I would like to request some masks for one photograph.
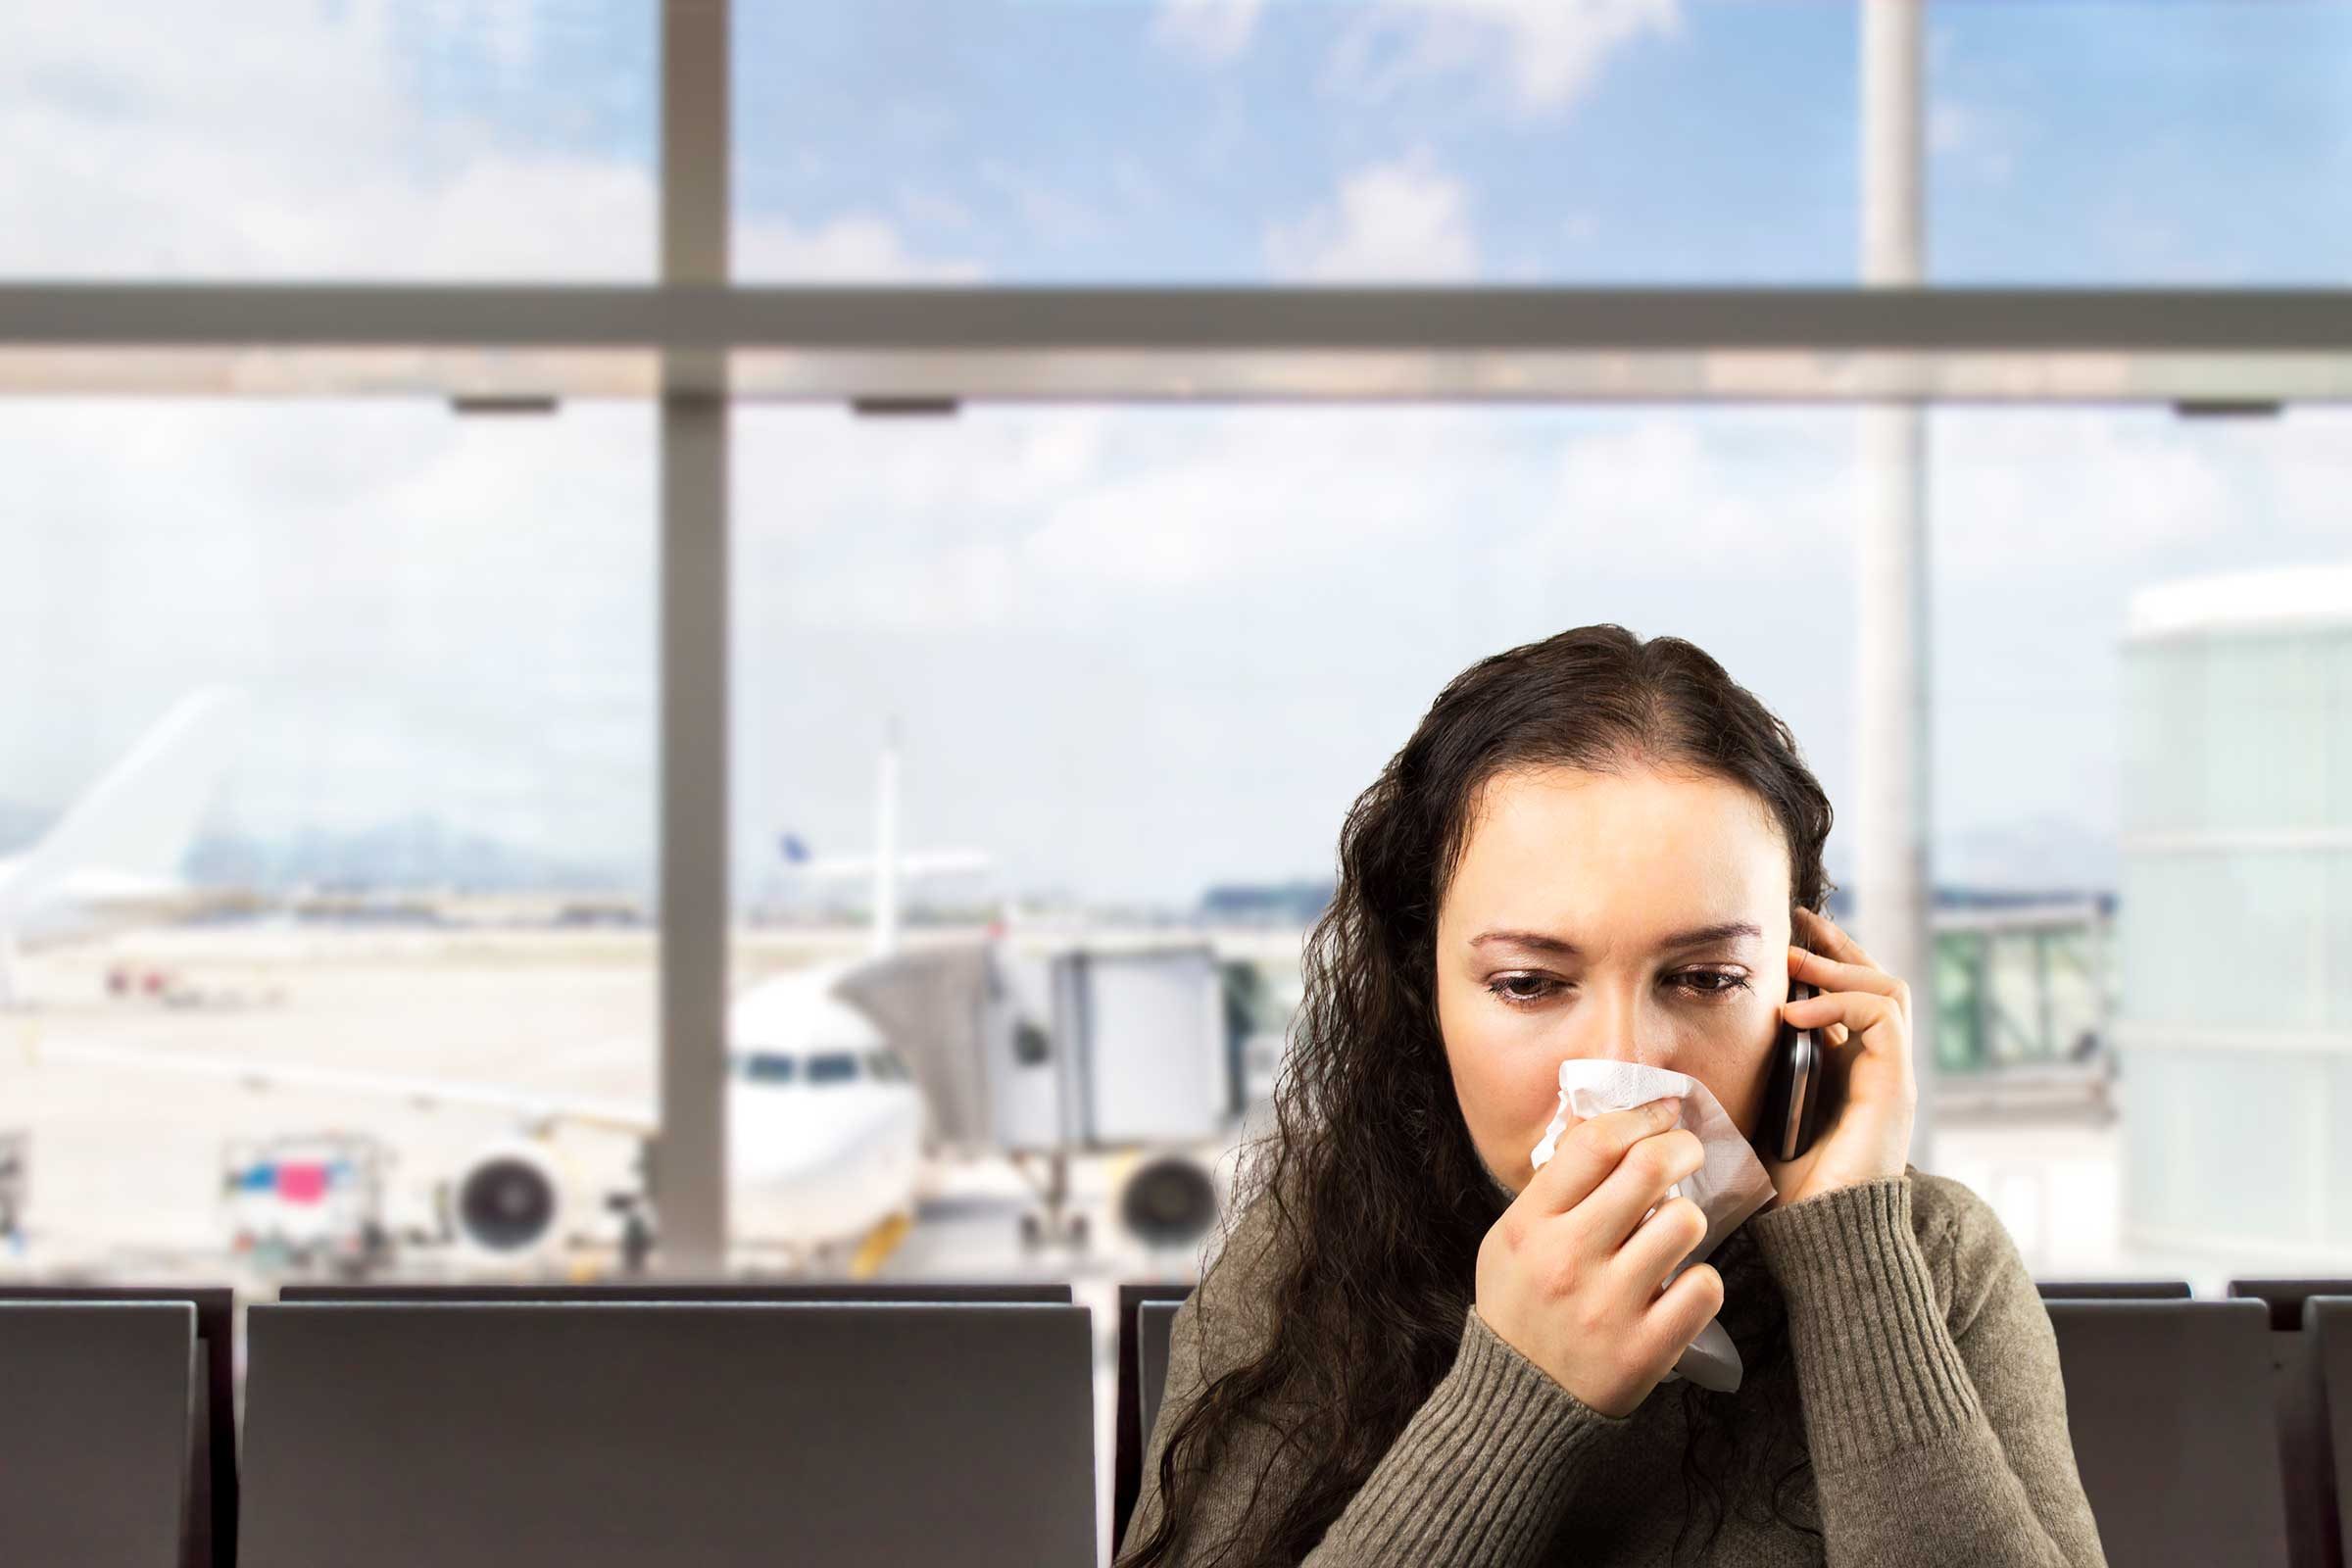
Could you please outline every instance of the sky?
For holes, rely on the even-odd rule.
[[[1847,410],[973,408],[950,420],[858,421],[837,409],[747,409],[735,423],[737,889],[768,887],[777,833],[860,851],[884,719],[900,720],[909,843],[991,851],[1002,888],[1186,904],[1207,883],[1327,874],[1339,819],[1449,676],[1485,654],[1589,620],[1690,637],[1790,722],[1835,803],[1852,795],[1857,421]],[[1385,0],[737,0],[735,253],[745,281],[1850,283],[1857,270],[1856,8],[1831,0],[1389,3]],[[640,882],[650,876],[654,801],[654,424],[643,406],[572,404],[552,419],[464,419],[422,403],[0,402],[0,806],[58,807],[192,683],[233,679],[257,693],[254,737],[216,816],[225,831],[282,837],[423,816]],[[170,0],[0,15],[0,278],[646,280],[653,272],[654,8],[521,0],[255,0],[202,21]],[[1958,881],[2096,880],[2114,864],[2122,623],[2134,587],[2199,572],[2343,559],[2352,530],[2352,416],[2327,410],[2223,423],[2135,409],[1948,409],[1931,416],[1933,808],[1937,874]],[[1929,275],[1941,282],[2352,285],[2352,4],[1946,3],[1929,6]]]

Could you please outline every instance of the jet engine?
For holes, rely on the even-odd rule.
[[[478,1252],[498,1259],[518,1260],[557,1244],[567,1207],[567,1182],[546,1150],[524,1143],[495,1145],[472,1157],[451,1180],[447,1194],[449,1227],[459,1241]]]

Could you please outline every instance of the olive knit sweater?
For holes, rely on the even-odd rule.
[[[1905,1568],[2090,1568],[2105,1561],[2074,1461],[2053,1331],[2030,1275],[1990,1207],[1958,1182],[1914,1171],[1757,1213],[1716,1251],[1728,1290],[1722,1319],[1751,1365],[1740,1391],[1727,1396],[1664,1383],[1624,1418],[1596,1413],[1493,1332],[1471,1307],[1453,1363],[1304,1562],[1312,1568],[1601,1568],[1690,1560],[1712,1517],[1684,1478],[1687,1409],[1703,1398],[1729,1429],[1762,1430],[1776,1408],[1801,1407],[1800,1465],[1753,1466],[1748,1474],[1790,1471],[1772,1501],[1736,1486],[1700,1563]],[[1262,1200],[1246,1212],[1173,1325],[1163,1400],[1145,1451],[1143,1489],[1126,1540],[1129,1552],[1150,1536],[1160,1510],[1157,1467],[1170,1431],[1206,1381],[1250,1353],[1261,1341],[1272,1256],[1270,1210]],[[1281,1501],[1284,1477],[1268,1429],[1246,1422],[1210,1477],[1200,1507],[1174,1545],[1173,1568],[1209,1564],[1248,1507]],[[1788,1356],[1757,1369],[1755,1344],[1785,1315]],[[1678,1553],[1677,1537],[1695,1506],[1699,1521]]]

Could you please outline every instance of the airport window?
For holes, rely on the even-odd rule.
[[[2066,1],[2029,6],[1932,7],[1928,71],[1928,275],[1947,284],[2338,286],[2352,246],[2352,216],[2330,195],[2344,183],[2341,149],[2352,126],[2352,98],[2343,90],[2342,62],[2352,54],[2352,8],[2330,4],[2245,7],[2213,0],[2133,9],[2125,27],[2113,6]]]
[[[1566,7],[1306,4],[1040,7],[1020,0],[738,0],[734,275],[742,281],[1184,283],[1518,282],[1837,283],[1855,276],[1849,182],[1855,155],[1854,26],[1850,7],[1626,7],[1598,20]]]
[[[580,403],[545,418],[463,418],[439,401],[15,400],[0,403],[0,463],[24,485],[0,529],[0,666],[45,672],[0,710],[0,858],[42,855],[79,802],[83,853],[126,857],[136,892],[125,902],[102,882],[53,881],[0,935],[9,1020],[37,1032],[41,1066],[13,1052],[0,1072],[0,1135],[24,1138],[23,1220],[37,1249],[102,1257],[145,1249],[219,1257],[239,1228],[261,1238],[248,1262],[298,1276],[368,1235],[436,1236],[435,1185],[459,1185],[515,1130],[516,1110],[469,1091],[651,1117],[655,1064],[654,763],[654,419],[646,405]],[[384,1182],[337,1186],[331,1203],[278,1196],[232,1216],[211,1198],[235,1141],[322,1138],[329,1132],[398,1153]],[[561,1125],[550,1136],[582,1184],[563,1212],[603,1241],[603,1195],[637,1189],[635,1137],[610,1121]],[[149,1176],[129,1190],[113,1173],[134,1166]]]
[[[1446,677],[1484,653],[1604,613],[1706,646],[1790,721],[1834,803],[1852,799],[1851,688],[1852,636],[1842,611],[1793,614],[1767,639],[1743,630],[1756,606],[1845,605],[1864,459],[1851,411],[1799,409],[1078,409],[972,405],[946,418],[860,419],[833,410],[740,410],[736,610],[764,641],[738,668],[737,797],[755,803],[737,877],[758,910],[738,941],[762,954],[811,930],[872,928],[870,825],[886,810],[906,861],[896,943],[969,941],[994,917],[1013,952],[1044,953],[1074,928],[1121,942],[1198,931],[1257,976],[1238,1046],[1246,1095],[1267,1094],[1300,983],[1297,946],[1322,906],[1337,823]],[[1984,1185],[2037,1269],[2094,1269],[2124,1253],[2115,1034],[2135,1011],[2204,1024],[2230,1007],[2117,942],[2118,725],[2151,722],[2138,687],[2165,688],[2167,666],[2127,658],[2122,600],[2165,578],[2300,560],[2328,534],[2345,479],[2345,416],[2304,409],[2278,419],[2190,420],[2164,409],[1934,411],[1926,497],[1936,551],[1937,858],[1951,895],[1932,984],[1942,1103],[1937,1163]],[[2029,1201],[2012,1169],[2006,1079],[2035,1079],[2088,1127],[2062,1177]],[[2132,775],[2131,802],[2254,791],[2267,829],[2324,774],[2325,726],[2298,730],[2292,780],[2184,773],[2157,756]],[[2247,655],[2197,679],[2236,681],[2222,722],[2258,728],[2290,690],[2321,703],[2309,655]],[[2246,966],[2264,947],[2293,955],[2321,874],[2282,866],[2245,895],[2281,912],[2236,922]],[[2194,859],[2126,863],[2121,886],[2205,908],[2230,889]],[[1058,1014],[1041,982],[1008,1038],[1015,1068],[1040,1072]],[[2324,977],[2300,972],[2242,1017],[2313,1022]],[[785,832],[857,872],[823,877],[766,851]],[[1832,833],[1831,874],[1851,892],[1850,845]],[[788,674],[818,665],[840,673],[820,689]]]
[[[0,134],[0,276],[155,280],[651,281],[657,267],[657,0],[511,5],[317,5],[284,0],[207,13],[199,41],[174,0],[137,0],[69,19],[12,6],[0,19],[12,118]]]
[[[2350,5],[1864,4],[917,0],[258,0],[192,27],[176,0],[0,16],[0,1276],[230,1278],[246,1299],[315,1279],[625,1277],[652,1268],[896,1280],[1066,1279],[1100,1324],[1121,1282],[1193,1277],[1242,1145],[1269,1128],[1347,815],[1451,676],[1496,651],[1598,620],[1694,641],[1786,721],[1835,807],[1832,913],[1872,912],[1925,944],[1909,982],[1930,1055],[1916,1163],[1984,1197],[2040,1277],[2342,1273],[2352,1227],[2352,510]],[[1925,849],[1917,903],[1859,887],[1865,825]],[[1097,1341],[1098,1434],[1108,1431],[1118,1368]],[[795,285],[939,285],[881,300]]]
[[[851,1053],[821,1053],[808,1057],[808,1080],[812,1086],[837,1084],[856,1080],[859,1076],[858,1057]]]
[[[1310,4],[1040,7],[1017,0],[743,0],[738,4],[735,276],[746,282],[1375,283],[1832,284],[1856,281],[1859,7],[1688,3],[1590,13],[1574,7]],[[2352,122],[2339,66],[2352,47],[2352,9],[2325,4],[2249,7],[2211,0],[2135,9],[2127,27],[2106,4],[2051,0],[2031,6],[1942,6],[1928,18],[1925,273],[1944,283],[2324,285],[2338,281],[2352,239],[2338,150]]]

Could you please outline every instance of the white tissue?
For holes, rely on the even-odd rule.
[[[1569,1058],[1559,1065],[1559,1108],[1530,1158],[1538,1170],[1551,1158],[1571,1113],[1582,1120],[1677,1095],[1684,1100],[1676,1125],[1692,1131],[1701,1141],[1703,1164],[1667,1194],[1689,1197],[1709,1221],[1706,1236],[1669,1276],[1669,1280],[1707,1257],[1719,1244],[1775,1195],[1770,1179],[1750,1145],[1709,1090],[1690,1075],[1641,1064],[1607,1059]],[[1743,1369],[1738,1350],[1719,1321],[1710,1321],[1679,1359],[1673,1372],[1706,1389],[1729,1393],[1740,1386]]]

